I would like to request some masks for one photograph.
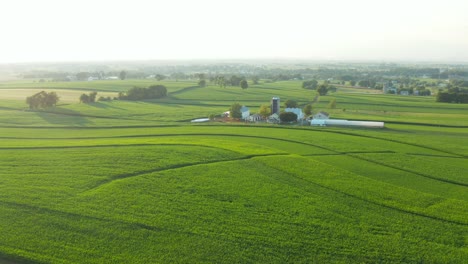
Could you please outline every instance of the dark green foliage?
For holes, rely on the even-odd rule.
[[[39,92],[33,95],[34,96],[27,97],[26,101],[29,106],[30,109],[38,109],[51,107],[56,105],[59,100],[59,98],[55,92],[50,92],[48,93],[44,91]]]
[[[100,96],[98,100],[99,101],[112,101],[112,98],[108,96],[109,97],[106,97]]]
[[[242,80],[240,83],[240,87],[243,89],[247,89],[248,88],[248,84],[246,80]]]
[[[334,98],[329,102],[328,107],[330,109],[335,109],[336,107],[336,99]]]
[[[206,80],[205,79],[201,79],[200,81],[199,79],[198,86],[203,87],[207,86],[206,85]]]
[[[282,123],[283,122],[292,122],[297,121],[297,115],[295,113],[289,112],[281,112],[279,116]]]
[[[438,102],[457,103],[464,103],[462,104],[468,103],[468,90],[466,89],[461,89],[457,87],[453,88],[450,88],[448,91],[444,92],[440,91],[437,95],[436,101]]]
[[[306,116],[310,116],[312,114],[312,110],[313,108],[311,104],[307,104],[303,109],[303,111]]]
[[[134,100],[132,101],[138,100],[159,99],[167,96],[167,89],[165,86],[161,85],[153,85],[147,88],[135,87],[134,87],[129,90],[126,94],[120,93],[119,94],[119,99],[124,100]]]
[[[232,104],[229,111],[230,111],[230,117],[233,118],[241,118],[242,116],[242,114],[240,110],[242,106],[238,103],[233,103],[235,104]]]
[[[325,83],[320,85],[319,86],[317,90],[317,91],[319,94],[319,95],[323,96],[327,94],[328,93],[328,89],[329,85]]]
[[[231,86],[240,86],[240,82],[244,79],[243,78],[236,75],[232,75],[229,80],[230,87]]]
[[[217,85],[221,88],[225,88],[227,83],[226,78],[223,76],[217,76],[214,81],[215,81],[216,85]]]
[[[315,90],[317,88],[318,82],[315,80],[310,80],[308,81],[304,81],[302,84],[302,88],[307,89]]]
[[[166,76],[161,74],[156,74],[155,77],[156,80],[160,81],[166,79]]]
[[[297,101],[289,99],[286,101],[285,102],[285,107],[288,108],[296,108],[298,105]]]
[[[259,84],[259,77],[257,76],[253,76],[252,79],[252,84],[255,85]]]
[[[81,104],[82,103],[94,103],[96,100],[97,92],[92,92],[88,94],[82,94],[79,99],[80,99]]]
[[[119,78],[122,80],[125,80],[127,75],[126,71],[122,70],[119,74]]]
[[[83,81],[88,79],[90,77],[90,73],[88,72],[80,72],[76,74],[77,81],[78,80]]]

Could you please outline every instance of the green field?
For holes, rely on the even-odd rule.
[[[339,88],[337,92],[320,98],[313,111],[329,111],[333,118],[386,121],[385,129],[374,129],[214,122],[192,125],[189,120],[225,112],[234,101],[247,105],[255,112],[261,104],[268,104],[272,96],[296,100],[302,105],[309,103],[315,95],[312,91],[302,89],[299,81],[264,83],[243,90],[239,88],[197,87],[195,82],[162,81],[168,88],[168,98],[143,102],[115,101],[80,104],[72,100],[60,102],[57,107],[40,111],[29,111],[24,99],[12,94],[15,89],[32,91],[55,90],[63,97],[90,91],[116,93],[137,86],[153,85],[154,81],[128,80],[61,83],[22,81],[0,83],[0,260],[16,263],[245,263],[466,263],[468,253],[468,105],[435,103],[434,97],[397,96],[368,93],[359,89]],[[331,98],[337,99],[337,109],[326,109]]]

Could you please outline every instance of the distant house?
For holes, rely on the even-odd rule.
[[[267,120],[267,122],[272,123],[279,123],[280,121],[279,115],[275,113],[271,115],[270,115]]]
[[[263,120],[263,117],[262,116],[258,114],[253,114],[255,115],[252,115],[248,117],[248,121],[253,122],[257,122]]]
[[[321,111],[320,112],[314,115],[313,118],[314,119],[318,119],[322,120],[325,119],[329,119],[329,114],[325,112]]]
[[[110,76],[105,78],[107,80],[117,80],[120,78],[116,76]]]
[[[248,107],[244,106],[242,106],[240,110],[241,114],[241,118],[244,119],[248,119],[249,115],[250,117],[250,112]]]
[[[286,107],[285,112],[291,112],[296,114],[297,116],[297,120],[303,119],[304,117],[304,112],[303,114],[302,109],[298,108],[287,108]]]
[[[409,91],[400,91],[400,95],[409,95]]]
[[[385,83],[383,86],[383,93],[386,94],[397,94],[397,88],[395,88],[394,83]]]

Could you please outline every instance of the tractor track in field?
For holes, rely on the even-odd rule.
[[[204,161],[189,163],[176,164],[160,168],[157,168],[139,171],[131,173],[125,173],[117,175],[112,176],[107,179],[100,181],[92,187],[82,193],[82,194],[86,193],[103,186],[111,183],[114,181],[143,175],[152,173],[185,168],[193,166],[214,164],[219,163],[239,161],[243,160],[247,160],[258,157],[280,156],[291,155],[288,153],[272,153],[268,154],[264,154],[248,155],[236,158],[217,160],[208,161]]]
[[[325,153],[322,155],[348,155],[351,157],[394,169],[400,170],[409,173],[434,180],[466,187],[468,187],[468,184],[461,182],[440,178],[401,168],[361,157],[353,155],[351,154],[363,154],[368,153],[363,151],[346,152],[342,152],[315,144],[295,140],[285,139],[263,136],[244,135],[225,133],[195,133],[177,134],[174,133],[170,134],[157,134],[135,135],[131,135],[108,137],[104,138],[133,138],[156,137],[169,137],[192,136],[210,136],[233,137],[256,138],[274,140],[298,144],[305,145],[328,151],[332,153]],[[113,147],[129,146],[128,145],[116,144],[111,144],[109,145],[104,145],[98,146],[94,145],[90,146],[50,146],[28,147],[8,147],[0,148],[0,150],[31,149],[59,149],[82,148]],[[91,138],[75,137],[70,138],[60,138],[63,139],[103,139],[104,137]],[[352,133],[344,133],[332,131],[328,131],[331,133],[343,134],[361,137],[365,137],[360,135],[356,135]],[[373,137],[368,137],[380,140],[385,140],[402,144],[406,144],[404,143],[388,139],[384,139]],[[452,153],[448,153],[450,154],[460,158],[465,158],[467,157]],[[133,146],[156,145],[154,144],[134,144]],[[378,153],[392,153],[389,151],[384,151],[382,152],[375,152]],[[415,144],[407,144],[418,147],[422,146]],[[436,150],[436,149],[426,147],[422,147],[427,149]],[[449,152],[439,151],[445,153]],[[186,144],[191,146],[190,144]]]
[[[114,144],[92,145],[88,145],[66,146],[49,146],[27,147],[0,147],[0,151],[3,150],[30,150],[35,149],[33,150],[52,149],[70,149],[103,148],[128,147],[132,147],[153,146],[176,146],[197,147],[206,148],[221,149],[227,151],[235,152],[228,149],[216,147],[208,145],[196,144],[188,144],[166,143],[141,143],[139,144]]]
[[[461,222],[453,220],[443,218],[418,212],[407,210],[400,208],[380,203],[376,201],[369,200],[356,195],[345,192],[338,189],[333,188],[301,177],[278,168],[269,166],[269,167],[277,170],[283,172],[283,173],[300,180],[308,183],[340,194],[372,204],[381,207],[401,212],[401,213],[410,214],[416,216],[427,218],[434,220],[448,223],[457,225],[468,226],[468,223]],[[307,190],[304,191],[308,192]]]
[[[191,136],[212,136],[231,137],[258,138],[274,140],[305,145],[317,148],[331,152],[328,155],[348,155],[351,157],[394,169],[400,170],[409,173],[434,180],[466,187],[468,187],[468,184],[461,182],[440,178],[401,168],[361,157],[353,155],[351,154],[365,154],[366,152],[362,151],[346,152],[342,152],[329,148],[318,145],[300,141],[263,136],[258,136],[222,133],[197,133],[177,134],[173,133],[171,134],[156,134],[138,135],[107,137],[108,138],[133,138],[156,137],[168,137]],[[128,146],[129,145],[116,144],[112,144],[110,145],[106,145],[98,146],[94,145],[90,146],[62,146],[16,147],[12,147],[0,148],[0,150],[30,149],[53,149],[82,148],[112,147]],[[92,138],[85,138],[78,137],[74,138],[60,138],[63,139],[94,139]],[[135,144],[134,146],[154,145],[156,144]],[[378,153],[392,153],[389,151],[384,151],[382,152],[375,152]],[[356,136],[360,136],[350,133],[344,133],[349,134]],[[449,153],[456,156],[458,154]],[[376,139],[384,140],[385,139],[375,138]],[[321,154],[326,156],[327,153]],[[457,156],[460,158],[466,158],[464,157]],[[102,139],[104,137],[97,137]],[[396,143],[405,144],[401,142]],[[412,143],[407,145],[413,145]],[[416,145],[414,146],[421,147]],[[186,144],[191,146],[190,144]],[[390,141],[394,140],[387,140]]]
[[[382,166],[402,171],[408,173],[434,180],[447,183],[464,187],[468,187],[468,183],[461,182],[448,179],[441,178],[421,173],[393,165],[391,165],[381,162],[359,156],[351,155],[348,156],[361,160],[376,164],[380,166]]]
[[[68,212],[39,206],[24,204],[15,202],[5,201],[0,201],[0,203],[10,207],[20,208],[26,210],[35,211],[42,214],[48,214],[57,215],[79,220],[86,219],[92,221],[96,221],[108,223],[112,223],[130,227],[132,227],[131,229],[139,228],[154,232],[170,232],[201,236],[210,237],[200,233],[185,231],[178,229],[172,229],[165,227],[158,227],[142,223],[136,222],[131,222],[123,220],[112,218],[100,217],[88,215],[84,215],[72,212]]]

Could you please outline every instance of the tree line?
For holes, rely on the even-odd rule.
[[[446,91],[440,91],[437,95],[436,100],[437,102],[456,103],[468,103],[468,89],[464,89],[457,87],[454,87],[450,88]]]
[[[30,109],[42,109],[54,106],[58,103],[59,99],[58,95],[54,92],[48,92],[42,91],[40,92],[35,94],[31,96],[26,98],[26,102],[29,106]]]

